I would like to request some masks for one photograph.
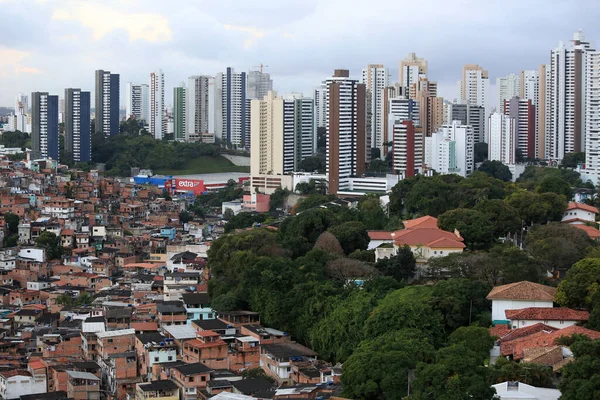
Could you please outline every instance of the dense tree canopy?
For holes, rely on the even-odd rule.
[[[471,249],[487,248],[495,241],[493,225],[489,223],[489,220],[487,215],[475,209],[459,208],[442,213],[438,218],[438,228],[451,232],[458,230],[465,241],[465,244]]]
[[[499,161],[491,161],[487,160],[489,161],[484,161],[478,169],[478,170],[487,174],[494,178],[507,182],[512,180],[512,174],[509,169],[506,165]]]
[[[542,263],[549,271],[553,271],[570,268],[575,263],[585,257],[588,248],[594,244],[585,232],[568,224],[554,223],[537,226],[533,227],[527,236],[526,243],[527,252]]]
[[[520,217],[527,225],[535,224],[543,224],[552,221],[560,221],[567,206],[566,196],[553,193],[535,193],[522,190],[514,193],[507,197],[506,201],[508,205],[514,208],[518,213]]]
[[[557,290],[556,300],[561,306],[575,308],[584,308],[591,309],[596,299],[600,299],[600,259],[594,258],[586,258],[576,263],[568,270],[565,278],[560,284]]]
[[[375,264],[375,268],[383,275],[392,277],[400,282],[408,282],[415,276],[416,268],[416,260],[410,247],[405,245],[399,248],[397,254],[392,257],[381,259]]]

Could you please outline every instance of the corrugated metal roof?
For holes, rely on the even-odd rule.
[[[115,336],[131,335],[135,334],[135,329],[122,329],[120,330],[108,331],[102,332],[98,332],[97,335],[98,338],[117,337]]]

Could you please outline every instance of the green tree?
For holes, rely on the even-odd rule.
[[[578,261],[584,258],[588,249],[594,243],[585,232],[568,224],[554,223],[540,226],[534,226],[528,235],[525,242],[527,252],[542,263],[550,271],[555,271],[569,268]]]
[[[380,198],[375,195],[366,195],[361,198],[358,207],[360,214],[360,219],[368,230],[384,230],[389,220],[382,207]]]
[[[51,260],[60,258],[62,254],[62,249],[60,246],[60,237],[57,237],[54,233],[47,231],[42,231],[36,239],[36,246],[39,247],[44,248],[46,253],[46,259]]]
[[[436,283],[433,289],[429,303],[432,308],[440,313],[443,317],[443,323],[446,331],[451,332],[463,326],[467,326],[475,322],[480,322],[482,326],[487,326],[490,321],[490,304],[486,297],[491,289],[491,285],[481,282],[465,278],[451,278],[451,279],[440,281]]]
[[[561,166],[563,167],[570,168],[576,168],[581,164],[585,163],[585,152],[575,152],[573,153],[569,153],[565,154],[561,162]]]
[[[273,378],[266,374],[262,368],[256,367],[257,368],[245,369],[242,373],[242,378],[247,379],[265,379],[272,383],[276,382]]]
[[[565,278],[558,287],[555,301],[563,307],[591,309],[596,299],[600,299],[600,259],[593,258],[586,258],[574,264],[567,272]]]
[[[332,212],[326,209],[319,208],[315,208],[303,212],[300,214],[290,218],[286,218],[280,225],[279,233],[285,238],[302,238],[306,239],[310,249],[312,247],[321,233],[329,229],[334,224],[334,217]]]
[[[4,215],[4,219],[6,223],[8,226],[8,230],[10,234],[14,234],[18,233],[18,229],[19,221],[20,219],[18,215],[12,213],[8,213]]]
[[[400,400],[408,394],[408,382],[409,372],[415,368],[420,361],[431,361],[434,355],[434,348],[421,331],[403,329],[387,332],[382,335],[362,342],[344,364],[342,377],[343,395],[349,398],[371,400],[385,399],[394,400]]]
[[[492,371],[495,383],[500,383],[508,381],[518,381],[530,385],[538,387],[550,388],[553,387],[554,374],[551,367],[528,363],[522,363],[509,360],[503,357],[499,357],[493,367]]]
[[[465,240],[465,244],[471,249],[488,248],[495,240],[493,227],[489,222],[488,217],[483,213],[474,209],[468,209],[460,208],[454,210],[448,211],[442,214],[438,217],[438,225],[440,229],[452,232],[457,229]]]
[[[344,251],[344,253],[348,255],[356,250],[366,250],[370,240],[368,233],[363,224],[359,222],[350,221],[331,227],[328,229],[339,241]]]
[[[475,143],[474,148],[474,162],[477,163],[484,162],[488,157],[488,147],[487,143],[481,142],[477,143]]]
[[[520,191],[512,194],[506,199],[507,204],[517,210],[520,217],[526,224],[530,225],[534,223],[541,224],[553,221],[560,221],[567,206],[567,202],[565,196],[553,193],[536,193],[525,191]]]
[[[241,212],[226,220],[227,222],[224,227],[224,232],[228,233],[236,229],[242,229],[246,228],[251,227],[256,224],[260,224],[266,221],[269,215],[265,214],[252,212]]]
[[[494,338],[490,337],[490,332],[487,327],[471,326],[464,326],[458,328],[448,336],[448,343],[450,346],[463,344],[478,355],[481,360],[485,360],[489,356],[489,352],[494,345]]]
[[[286,199],[289,196],[290,192],[288,189],[283,189],[279,187],[275,189],[275,190],[271,195],[269,204],[270,206],[270,210],[273,211],[278,208],[282,208]]]
[[[187,223],[192,220],[192,217],[188,211],[182,210],[179,215],[179,219],[183,224]]]
[[[307,197],[299,200],[295,208],[295,212],[298,213],[314,208],[318,207],[334,199],[336,197],[327,195],[317,194],[312,194]]]
[[[398,328],[399,327],[413,329],[417,329],[430,338],[434,344],[440,342],[442,335],[442,316],[428,305],[428,300],[431,293],[431,288],[411,286],[400,289],[389,294],[381,300],[380,304],[375,309],[365,323],[365,333],[366,337],[374,337]]]
[[[512,180],[512,174],[509,168],[500,161],[491,161],[487,160],[482,163],[478,170],[487,174],[495,178],[503,181],[508,182]]]
[[[229,208],[226,208],[224,213],[223,214],[223,219],[226,221],[232,220],[235,216],[235,214],[233,210]]]
[[[392,257],[381,259],[375,264],[375,268],[383,275],[392,277],[399,281],[409,281],[414,277],[416,270],[416,260],[410,247],[405,245],[399,248],[397,254]]]
[[[335,362],[345,362],[352,354],[361,341],[365,339],[363,327],[366,320],[379,300],[385,293],[360,290],[354,290],[347,297],[338,299],[329,313],[316,324],[310,331],[310,346],[323,358]]]
[[[575,358],[573,362],[569,363],[562,368],[562,378],[559,384],[562,400],[594,400],[600,398],[600,339],[588,342],[579,342],[574,344],[571,348]]]
[[[539,184],[535,190],[539,193],[545,193],[549,192],[565,196],[567,200],[571,199],[573,195],[573,191],[571,185],[564,179],[560,177],[554,176],[548,176],[543,179]]]
[[[522,222],[516,209],[515,209],[502,200],[498,199],[494,199],[490,200],[485,200],[477,204],[474,209],[486,215],[487,220],[493,227],[493,238],[499,238],[504,237],[509,233],[515,234],[521,230]]]
[[[325,170],[325,166],[323,161],[321,157],[316,156],[312,156],[306,158],[300,162],[299,167],[300,171],[312,172],[316,172],[320,173]]]
[[[435,364],[420,363],[417,368],[415,380],[413,384],[414,394],[409,398],[419,400],[427,400],[431,399],[442,400],[485,400],[494,399],[495,389],[491,387],[493,376],[490,369],[484,366],[482,355],[472,349],[470,344],[462,342],[438,350]]]

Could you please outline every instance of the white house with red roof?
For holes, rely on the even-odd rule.
[[[583,203],[575,202],[570,202],[563,216],[562,223],[567,223],[587,233],[590,238],[597,241],[600,240],[600,232],[597,228],[596,216],[599,214],[599,210],[595,207]]]
[[[397,254],[398,249],[406,245],[410,247],[418,263],[423,264],[433,257],[437,257],[446,256],[453,253],[459,253],[463,251],[465,247],[464,240],[457,231],[453,233],[438,228],[437,223],[437,218],[426,216],[416,219],[403,221],[405,229],[399,230],[393,232],[381,231],[368,231],[371,242],[368,249],[375,249],[376,260],[391,257]]]
[[[492,301],[492,320],[494,324],[501,323],[510,323],[506,318],[506,310],[520,310],[533,307],[540,308],[552,308],[554,299],[556,292],[556,288],[526,281],[523,281],[494,287],[490,292],[486,298]]]
[[[595,224],[596,220],[596,217],[600,211],[596,207],[588,205],[584,203],[574,202],[570,202],[567,207],[564,214],[561,222],[565,223],[574,224],[585,224],[590,222]]]
[[[561,329],[572,326],[578,323],[587,321],[589,318],[589,312],[564,308],[534,307],[528,307],[528,308],[512,310],[505,310],[506,320],[510,321],[512,329],[522,328],[534,325],[540,323],[559,329]]]

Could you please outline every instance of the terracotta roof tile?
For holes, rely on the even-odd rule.
[[[392,232],[386,231],[368,231],[369,238],[372,240],[392,240]]]
[[[501,338],[505,335],[510,332],[508,325],[504,324],[499,324],[490,328],[489,327],[490,335],[490,336],[494,337]]]
[[[507,319],[512,320],[528,320],[561,321],[587,321],[589,318],[589,312],[585,311],[580,311],[567,308],[532,307],[527,308],[516,310],[506,310],[505,313]]]
[[[556,288],[535,283],[527,281],[518,282],[495,287],[491,290],[487,297],[488,300],[528,300],[553,301],[556,293]]]
[[[395,244],[399,245],[420,246],[418,245],[426,246],[441,239],[446,239],[455,243],[451,246],[446,245],[445,247],[463,248],[465,247],[461,239],[463,238],[458,238],[454,233],[445,231],[438,228],[421,228],[407,229],[395,232],[394,239]]]
[[[408,220],[403,221],[405,229],[411,229],[416,227],[423,228],[438,228],[438,222],[437,218],[429,216],[424,216],[419,218]]]
[[[596,207],[588,205],[583,203],[575,202],[569,202],[568,206],[566,210],[582,209],[583,210],[597,214],[599,213],[599,211]]]
[[[541,331],[537,333],[507,342],[501,344],[501,351],[502,355],[512,355],[515,360],[523,359],[524,350],[539,347],[550,347],[556,345],[556,340],[564,336],[570,336],[574,334],[577,334],[586,336],[593,340],[600,339],[600,332],[591,330],[573,325],[569,327],[551,332],[547,331]]]
[[[130,328],[134,329],[137,331],[158,331],[158,324],[155,322],[133,322],[130,324]]]
[[[593,227],[583,224],[572,224],[570,225],[574,227],[582,230],[587,233],[590,238],[592,239],[596,239],[600,238],[600,230],[597,229]]]

